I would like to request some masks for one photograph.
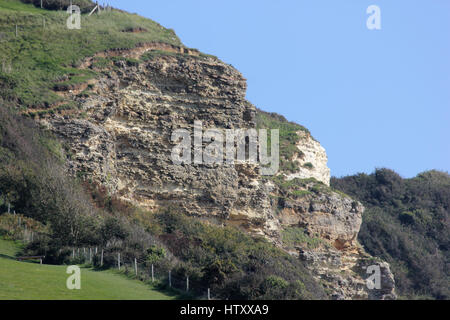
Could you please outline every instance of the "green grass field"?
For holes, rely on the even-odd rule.
[[[40,265],[36,263],[20,262],[14,260],[14,256],[20,251],[20,244],[0,239],[0,300],[93,300],[162,300],[175,299],[175,296],[170,296],[152,289],[150,286],[136,280],[129,279],[124,276],[113,271],[96,271],[92,269],[81,268],[81,290],[70,290],[66,288],[66,281],[69,276],[66,272],[66,266]]]

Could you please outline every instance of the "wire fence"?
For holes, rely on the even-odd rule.
[[[123,247],[123,243],[109,242],[102,246],[74,247],[62,247],[51,253],[64,258],[60,263],[76,265],[84,265],[101,269],[116,269],[128,276],[141,281],[163,288],[168,288],[173,289],[183,294],[189,295],[198,299],[211,300],[212,298],[210,286],[193,275],[189,276],[187,272],[180,274],[180,270],[173,270],[171,265],[157,262],[152,263],[147,254],[143,253],[143,250],[139,250]],[[43,257],[47,255],[46,248],[42,248],[40,243],[48,241],[49,234],[42,230],[42,226],[22,215],[18,214],[7,205],[8,212],[0,215],[0,234],[12,240],[19,240],[28,245],[36,245],[33,250],[40,253]]]
[[[175,273],[172,269],[159,266],[158,264],[154,264],[144,257],[133,257],[120,251],[115,248],[101,248],[97,246],[95,247],[80,247],[64,248],[71,251],[70,262],[76,264],[83,264],[99,268],[107,267],[117,269],[125,274],[141,281],[150,283],[164,287],[174,289],[180,292],[194,296],[201,299],[210,300],[212,299],[210,287],[199,281],[188,276],[182,276]]]
[[[0,221],[0,230],[3,235],[10,239],[23,241],[25,243],[29,243],[35,241],[41,241],[48,235],[44,232],[40,231],[34,222],[27,219],[24,215],[18,214],[14,211],[8,206],[8,214],[5,213]]]
[[[67,26],[66,21],[68,20],[57,21],[50,19],[43,15],[36,14],[24,17],[18,21],[16,17],[6,17],[0,18],[0,42],[5,40],[11,37],[18,37],[24,34],[25,31],[44,31],[51,28],[58,27],[66,28]],[[101,5],[99,3],[89,15],[90,16],[95,12],[95,14],[99,15],[117,10],[119,10],[107,4]],[[71,15],[67,12],[67,18]],[[65,10],[60,12],[66,13]]]

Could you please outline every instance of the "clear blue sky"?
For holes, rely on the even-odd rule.
[[[255,0],[167,0],[163,1],[109,0],[110,5],[153,19],[168,28],[173,28],[184,44],[216,56],[240,70],[248,80],[247,98],[260,109],[281,113],[288,119],[306,126],[327,150],[332,175],[339,176],[363,172],[370,173],[377,167],[389,167],[407,178],[429,169],[450,170],[450,0],[287,0],[283,1]],[[373,3],[381,8],[381,30],[368,31],[366,8]]]

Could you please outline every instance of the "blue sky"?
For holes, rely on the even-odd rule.
[[[450,170],[450,1],[446,0],[288,0],[280,1],[258,0],[230,0],[224,1],[202,0],[170,0],[162,1],[111,0],[105,1],[114,6],[153,19],[168,28],[174,29],[185,45],[216,56],[239,69],[248,80],[247,98],[259,108],[283,114],[287,119],[305,125],[327,150],[332,175],[340,176],[362,172],[370,173],[377,167],[389,167],[407,178],[429,169]],[[368,5],[378,5],[381,10],[381,30],[368,30],[366,25]]]

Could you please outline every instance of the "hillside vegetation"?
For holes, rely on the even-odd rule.
[[[363,222],[359,236],[359,240],[370,253],[389,262],[395,277],[397,289],[401,296],[408,298],[423,298],[450,299],[449,263],[450,229],[450,177],[448,173],[433,171],[424,172],[411,179],[403,179],[396,172],[386,169],[378,169],[372,175],[362,174],[340,178],[333,178],[331,182],[332,186],[344,192],[361,201],[366,207],[363,217]]]

